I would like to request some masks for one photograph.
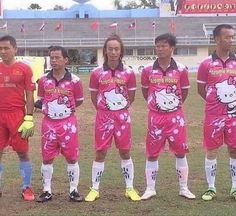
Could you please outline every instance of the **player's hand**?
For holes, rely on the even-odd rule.
[[[21,133],[21,137],[25,139],[29,138],[29,137],[33,136],[34,132],[34,127],[33,116],[29,115],[26,115],[24,118],[24,122],[22,123],[18,129],[18,133],[19,132]]]

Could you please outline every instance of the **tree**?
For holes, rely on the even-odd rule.
[[[142,0],[136,1],[138,0],[133,0],[127,1],[125,5],[121,3],[124,1],[120,0],[114,0],[113,2],[116,9],[120,10],[127,9],[145,8],[159,8],[159,0]]]
[[[56,4],[53,9],[53,10],[60,11],[65,10],[65,8],[63,6],[59,5]]]
[[[32,3],[28,8],[30,10],[39,10],[43,8],[40,6],[40,5],[36,3]]]

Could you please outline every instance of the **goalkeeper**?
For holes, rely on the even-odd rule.
[[[0,181],[3,176],[3,166],[1,161],[4,148],[9,144],[18,155],[19,159],[19,167],[23,182],[22,183],[22,198],[27,201],[31,201],[34,200],[34,194],[31,187],[32,165],[29,159],[28,152],[28,138],[33,135],[34,128],[33,117],[32,115],[34,106],[33,93],[35,89],[35,83],[32,82],[32,71],[29,66],[21,62],[17,62],[15,58],[17,51],[16,41],[14,37],[8,35],[0,38],[0,56],[2,60],[0,63],[0,93],[1,97],[0,110]]]

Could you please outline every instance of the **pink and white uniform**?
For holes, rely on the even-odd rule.
[[[120,149],[124,149],[128,150],[131,146],[131,136],[130,115],[128,111],[130,104],[128,92],[136,90],[136,81],[134,72],[129,68],[120,63],[116,70],[112,70],[105,64],[102,66],[96,68],[92,71],[90,79],[89,90],[97,92],[97,111],[95,127],[95,146],[96,150],[101,150],[109,148],[111,146],[112,138],[114,135],[116,147]]]
[[[182,95],[181,93],[182,89],[187,89],[190,87],[188,77],[188,73],[186,67],[174,61],[172,57],[170,65],[165,72],[160,66],[159,67],[158,60],[156,60],[153,65],[146,66],[143,70],[141,78],[141,82],[142,88],[148,89],[148,95],[147,104],[149,109],[148,122],[148,127],[146,141],[146,153],[148,157],[156,157],[159,155],[165,144],[165,141],[168,140],[170,145],[170,149],[177,154],[184,154],[188,152],[188,146],[186,142],[186,132],[185,121],[182,109]]]
[[[78,129],[76,117],[74,114],[76,106],[76,102],[83,100],[83,90],[81,80],[75,75],[67,71],[62,79],[58,82],[53,76],[52,70],[49,73],[45,75],[39,80],[38,87],[38,95],[42,102],[42,111],[45,116],[42,122],[42,152],[44,160],[50,160],[54,158],[57,154],[61,152],[67,159],[72,160],[77,160],[78,156],[79,142],[77,134],[78,134]]]
[[[224,62],[214,53],[212,55],[203,60],[199,67],[197,78],[198,83],[206,84],[206,105],[205,110],[204,133],[204,145],[208,150],[217,148],[225,142],[226,144],[236,148],[236,57],[234,54],[230,54],[228,59]]]

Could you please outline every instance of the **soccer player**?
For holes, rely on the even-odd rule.
[[[33,93],[35,89],[35,85],[32,81],[33,74],[31,68],[27,65],[21,62],[17,62],[15,58],[17,51],[17,46],[15,38],[9,35],[0,37],[0,56],[2,60],[0,63],[0,93],[1,97],[0,110],[0,181],[1,181],[3,170],[3,166],[1,161],[4,148],[10,145],[18,155],[19,159],[19,167],[23,182],[22,183],[22,196],[24,200],[29,201],[34,200],[34,194],[31,187],[32,165],[28,155],[28,138],[33,135],[34,130],[33,115],[34,104]]]
[[[205,165],[205,170],[208,186],[208,190],[202,195],[202,199],[208,201],[216,197],[215,179],[217,164],[217,153],[219,148],[224,143],[227,145],[230,158],[229,164],[232,181],[232,187],[230,192],[230,196],[236,199],[236,101],[236,56],[231,51],[234,35],[234,31],[232,26],[227,24],[222,24],[215,27],[213,31],[213,36],[216,43],[216,50],[208,57],[202,61],[199,67],[197,76],[198,92],[205,101],[204,137],[203,144],[206,150]]]
[[[122,172],[125,178],[126,188],[125,196],[133,201],[139,201],[140,197],[133,188],[134,168],[132,160],[130,156],[131,140],[131,122],[128,108],[133,102],[135,97],[136,83],[134,72],[129,68],[122,64],[122,58],[124,54],[124,48],[123,43],[119,36],[115,35],[112,35],[106,39],[103,49],[104,64],[93,70],[91,74],[89,88],[91,92],[91,99],[93,104],[97,111],[95,126],[95,143],[96,157],[94,162],[93,160],[92,171],[92,186],[88,195],[86,196],[85,201],[91,202],[99,198],[99,186],[104,169],[104,163],[108,148],[112,147],[111,146],[113,136],[117,147],[121,158],[121,164]]]
[[[158,158],[165,145],[165,143],[168,139],[170,149],[174,154],[176,158],[176,170],[180,188],[179,195],[193,200],[196,196],[190,192],[187,185],[189,168],[186,157],[186,153],[189,152],[186,137],[186,131],[185,120],[182,108],[183,103],[187,97],[189,85],[188,74],[186,67],[172,59],[172,55],[176,45],[176,39],[174,35],[167,33],[156,37],[155,41],[155,45],[157,56],[158,57],[154,63],[145,67],[142,72],[141,79],[142,91],[144,98],[147,102],[149,110],[148,119],[148,126],[146,140],[146,157],[147,157],[145,170],[147,187],[145,192],[141,198],[142,200],[146,200],[156,195],[155,185],[159,167]]]
[[[68,62],[68,54],[65,48],[58,46],[51,46],[49,50],[50,63],[52,68],[52,70],[41,77],[38,83],[38,96],[42,103],[42,110],[44,117],[42,121],[41,136],[41,143],[43,163],[42,162],[41,170],[43,181],[43,192],[37,199],[38,202],[46,202],[52,199],[51,182],[53,171],[53,159],[60,153],[64,156],[68,164],[67,167],[67,171],[70,187],[69,197],[70,201],[79,202],[83,200],[78,191],[79,176],[80,172],[78,161],[79,150],[78,129],[77,120],[75,114],[75,108],[81,105],[83,101],[83,90],[81,80],[75,75],[70,73],[66,66]]]

